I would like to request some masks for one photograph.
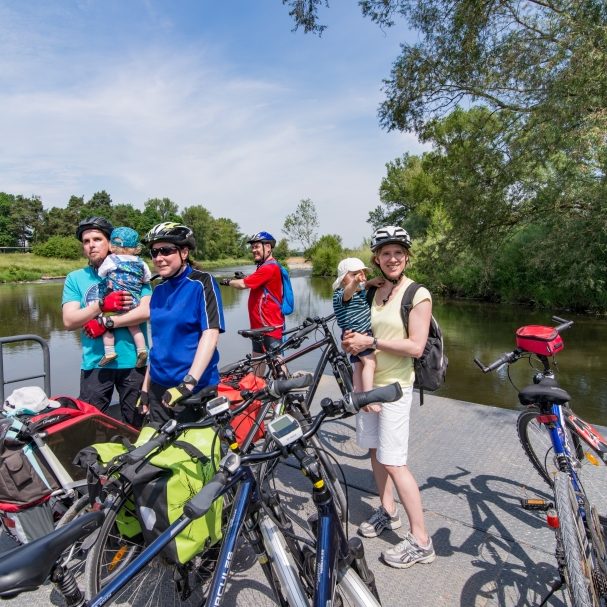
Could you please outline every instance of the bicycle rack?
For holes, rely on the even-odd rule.
[[[50,354],[48,342],[44,339],[36,335],[30,334],[0,337],[0,403],[5,402],[5,385],[15,383],[31,379],[44,378],[44,390],[47,395],[51,395],[50,368]],[[32,341],[38,343],[42,349],[43,357],[43,372],[39,374],[6,380],[4,373],[4,344],[25,341]]]

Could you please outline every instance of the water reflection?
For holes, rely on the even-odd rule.
[[[514,349],[514,331],[524,324],[550,324],[550,313],[521,307],[454,301],[435,301],[434,312],[443,329],[450,362],[447,385],[438,394],[467,401],[512,408],[517,406],[516,390],[511,386],[510,379],[519,387],[529,384],[533,371],[524,360],[513,367],[509,378],[504,368],[488,376],[483,375],[472,361],[475,356],[488,363],[502,353]],[[80,357],[80,333],[64,331],[61,316],[62,281],[19,285],[0,285],[0,336],[34,333],[48,340],[51,352],[51,383],[54,394],[78,394]],[[566,316],[575,321],[575,326],[564,334],[565,349],[558,357],[560,381],[573,397],[574,408],[584,417],[598,424],[607,424],[607,379],[604,368],[607,352],[607,321],[579,316]],[[221,338],[221,364],[235,360],[250,349],[250,344],[237,334],[237,330],[248,326],[247,307],[248,292],[222,286],[222,293],[228,330]],[[292,280],[298,310],[288,318],[287,326],[295,326],[308,316],[323,315],[331,312],[331,279],[311,278],[302,272],[293,271]],[[36,344],[4,346],[5,378],[10,379],[42,372],[42,357]],[[217,275],[232,275],[235,270],[251,273],[252,265],[215,271]],[[312,368],[315,361],[311,353],[299,363],[299,368]],[[8,392],[20,384],[10,384]]]

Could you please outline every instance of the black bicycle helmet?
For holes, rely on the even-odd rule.
[[[109,241],[114,226],[105,218],[97,216],[92,216],[79,222],[76,232],[76,238],[82,242],[82,236],[85,231],[91,229],[98,230],[105,234]]]
[[[409,249],[411,245],[411,238],[406,230],[398,226],[386,226],[377,229],[374,233],[371,240],[371,250],[374,252],[383,245],[392,244],[401,244],[405,249]]]
[[[264,231],[260,231],[252,236],[247,242],[247,244],[252,244],[258,242],[265,243],[269,243],[272,248],[276,245],[276,241],[274,237],[268,232]]]
[[[196,248],[196,243],[193,232],[188,226],[174,222],[163,222],[151,228],[142,240],[143,243],[150,246],[155,242],[162,241],[169,242],[181,247],[187,247],[192,250]]]

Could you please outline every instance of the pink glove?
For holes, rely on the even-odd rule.
[[[107,329],[106,328],[101,317],[97,317],[88,321],[84,324],[82,328],[85,333],[89,338],[94,339],[99,337],[105,333]]]
[[[121,312],[130,309],[132,303],[132,299],[130,295],[127,291],[112,291],[101,300],[100,301],[101,310],[104,312]]]

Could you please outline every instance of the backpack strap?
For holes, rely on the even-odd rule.
[[[405,329],[408,335],[408,320],[410,311],[413,306],[413,300],[417,292],[423,285],[413,282],[406,288],[401,301],[401,315]],[[420,406],[423,405],[423,389],[419,387],[420,399]],[[414,366],[415,367],[415,359],[412,358]]]
[[[265,294],[269,297],[282,309],[282,301],[276,295],[272,294],[270,290],[264,284],[263,290],[264,294]],[[274,265],[278,267],[280,275],[281,280],[281,284],[283,292],[281,297],[284,298],[284,286],[282,282],[281,264],[274,259],[264,261],[262,265],[268,264],[269,265]]]
[[[371,308],[373,301],[374,297],[377,290],[377,287],[369,287],[366,291],[366,299],[367,303]]]
[[[410,311],[413,306],[413,300],[417,292],[423,285],[415,282],[412,282],[407,288],[403,294],[401,302],[401,314],[403,321],[404,326],[408,334],[408,319]]]

